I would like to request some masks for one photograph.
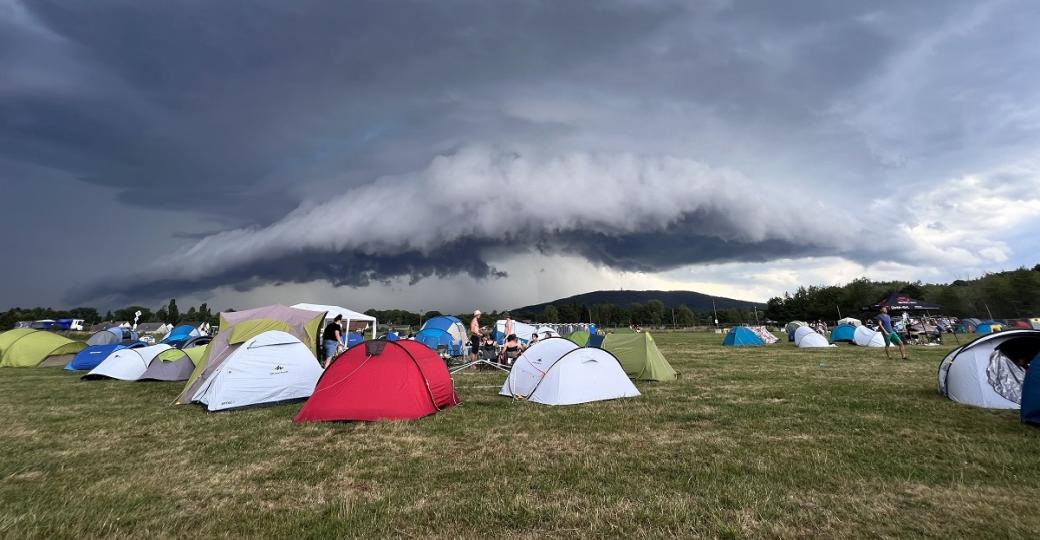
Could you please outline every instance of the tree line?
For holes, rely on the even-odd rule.
[[[12,328],[18,321],[32,321],[50,319],[83,319],[85,325],[91,325],[106,321],[122,321],[133,322],[137,311],[143,313],[138,320],[139,324],[152,322],[177,324],[184,323],[200,323],[207,322],[214,326],[218,324],[219,313],[212,312],[206,302],[196,307],[190,305],[186,312],[180,310],[175,299],[171,299],[168,303],[154,310],[145,306],[133,305],[118,309],[108,311],[103,314],[93,307],[79,307],[66,310],[57,310],[43,307],[25,308],[16,307],[0,314],[0,329]]]
[[[873,281],[862,277],[844,285],[799,287],[795,292],[772,298],[767,303],[765,316],[775,321],[806,320],[820,320],[833,321],[845,316],[860,317],[873,310],[864,310],[892,293],[902,293],[914,298],[943,306],[941,314],[959,317],[1010,319],[1040,317],[1040,263],[1031,269],[1024,268],[987,274],[973,280],[957,280],[947,284],[926,284],[921,282],[889,281]]]

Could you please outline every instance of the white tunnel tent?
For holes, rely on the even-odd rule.
[[[377,333],[377,318],[357,312],[350,309],[338,306],[306,303],[299,303],[292,306],[294,308],[319,312],[326,311],[326,324],[331,322],[338,315],[342,316],[343,321],[342,325],[345,330],[349,331],[351,322],[364,322],[369,324],[371,329],[371,337],[375,340]]]

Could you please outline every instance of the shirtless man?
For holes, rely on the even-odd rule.
[[[514,334],[514,324],[510,314],[506,312],[505,316],[504,331],[504,336],[508,337],[509,336]]]
[[[471,343],[470,360],[475,362],[477,359],[481,344],[482,331],[479,322],[481,315],[480,310],[475,310],[472,318],[470,324]]]

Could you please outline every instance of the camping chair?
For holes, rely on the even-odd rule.
[[[478,352],[478,357],[484,360],[492,361],[497,360],[498,356],[497,346],[493,344],[483,344],[480,348]]]
[[[499,354],[498,360],[499,364],[511,367],[514,361],[522,354],[522,350],[518,350],[510,352],[503,350],[500,356]]]
[[[494,344],[480,347],[476,352],[477,356],[477,360],[473,361],[467,361],[448,370],[451,375],[471,367],[483,365],[489,366],[502,371],[508,372],[509,368],[504,366],[498,362],[497,346]]]

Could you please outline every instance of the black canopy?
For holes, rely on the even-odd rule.
[[[865,311],[870,310],[878,310],[882,307],[886,307],[891,311],[937,311],[943,308],[942,306],[918,300],[901,293],[893,293],[878,302],[864,309]]]

